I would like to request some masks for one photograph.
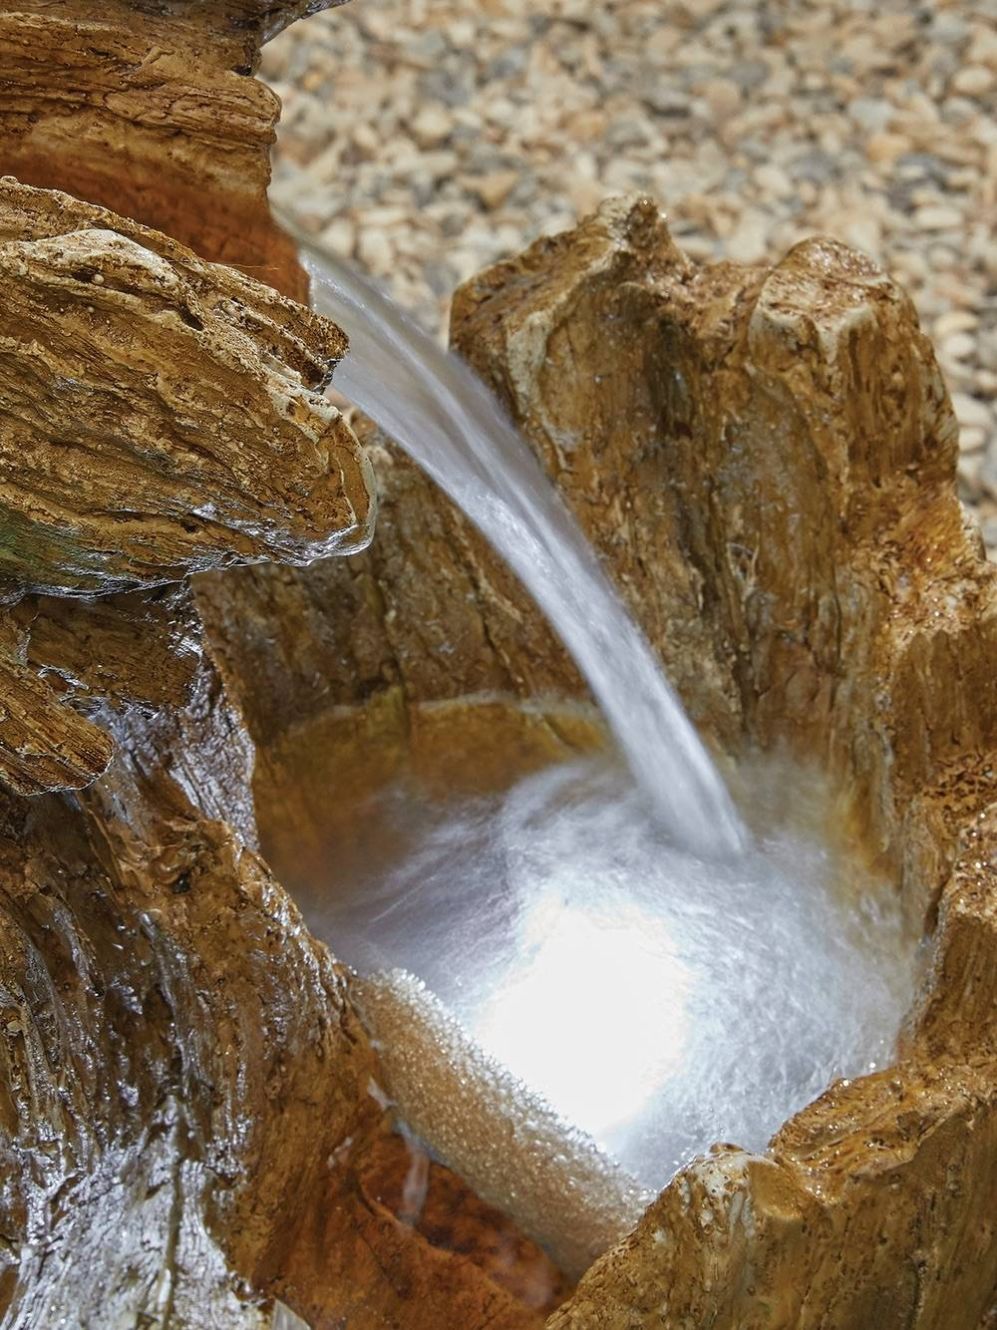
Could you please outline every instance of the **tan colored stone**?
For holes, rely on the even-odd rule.
[[[997,1280],[997,1237],[987,1225],[997,1116],[994,1004],[989,977],[997,951],[992,915],[997,883],[987,854],[994,807],[997,706],[991,666],[997,609],[994,574],[965,530],[953,488],[957,430],[937,367],[905,297],[869,262],[829,241],[804,242],[772,269],[692,268],[676,252],[649,204],[612,204],[578,230],[483,275],[460,292],[453,311],[456,343],[496,388],[587,524],[694,712],[711,714],[722,697],[682,646],[691,621],[710,626],[712,660],[726,660],[738,687],[740,725],[753,742],[823,757],[868,851],[898,878],[914,919],[941,909],[933,933],[933,968],[903,1058],[895,1070],[836,1087],[786,1126],[773,1142],[770,1163],[725,1154],[680,1173],[628,1242],[598,1262],[550,1326],[601,1330],[704,1323],[730,1327],[914,1325],[971,1330],[990,1309]],[[610,516],[617,495],[681,495],[640,564],[647,579],[636,583]],[[662,572],[671,558],[695,567],[702,579],[699,600],[687,604]],[[650,420],[644,475],[633,475],[633,436],[614,438],[614,421]],[[597,365],[601,383],[621,386],[605,416],[578,392]],[[581,426],[585,445],[562,470],[557,441]],[[970,1260],[962,1248],[967,1224],[980,1234]],[[667,612],[650,614],[663,583],[670,588]],[[650,411],[635,405],[651,389]]]
[[[457,300],[454,340],[495,387],[578,512],[704,731],[719,749],[781,745],[824,765],[842,793],[857,845],[898,881],[911,915],[931,928],[930,970],[897,1067],[832,1089],[781,1130],[765,1158],[726,1148],[681,1174],[625,1243],[598,1262],[550,1324],[577,1330],[678,1326],[978,1329],[992,1311],[997,1249],[990,1213],[995,1186],[994,965],[995,578],[965,528],[953,492],[957,434],[940,375],[905,298],[872,264],[832,242],[807,241],[773,268],[693,265],[671,243],[651,204],[624,204],[476,280]],[[2,630],[11,690],[32,689],[37,728],[8,747],[23,764],[56,710],[95,702],[119,749],[112,768],[79,797],[0,795],[0,878],[5,1041],[0,1052],[0,1148],[4,1173],[0,1303],[13,1328],[169,1317],[176,1326],[262,1326],[261,1299],[276,1293],[319,1326],[534,1330],[542,1305],[404,1223],[370,1188],[368,1166],[391,1124],[378,1103],[384,1071],[352,1006],[349,981],[314,942],[256,848],[250,732],[259,744],[255,800],[272,827],[285,816],[281,763],[315,780],[298,826],[328,815],[345,830],[355,800],[399,759],[438,763],[465,742],[498,772],[506,742],[541,757],[593,737],[573,668],[521,592],[441,495],[386,446],[376,445],[385,513],[377,543],[355,561],[208,575],[197,588],[210,648],[194,669],[169,621],[133,604],[66,607],[35,598],[10,608]],[[116,3],[95,20],[82,4],[29,3],[3,18],[5,163],[99,201],[117,187],[122,212],[164,224],[207,256],[258,265],[289,288],[300,278],[260,211],[273,101],[230,67],[294,7],[204,5],[154,17]],[[58,231],[32,240],[10,292],[74,290]],[[45,758],[81,784],[104,760],[84,714]],[[150,328],[152,295],[113,289],[132,269],[114,238],[89,303],[111,312],[135,298]],[[116,219],[109,232],[149,252],[141,273],[195,269]],[[146,557],[182,570],[169,510]],[[494,1222],[465,1188],[447,1188],[477,1236]],[[911,133],[937,121],[928,98],[911,97]],[[159,688],[145,645],[178,658]],[[873,61],[894,59],[865,37],[848,49]],[[106,672],[84,658],[90,640],[115,664]],[[135,167],[123,183],[116,151],[128,142]],[[53,88],[66,100],[47,118],[36,113]],[[145,66],[153,37],[162,51],[159,73]]]
[[[345,978],[303,928],[295,909],[256,852],[251,743],[201,647],[200,621],[182,587],[69,601],[35,593],[9,605],[0,630],[9,707],[0,726],[0,775],[17,788],[65,787],[93,782],[117,744],[113,767],[82,796],[23,798],[0,791],[0,920],[5,1038],[0,1054],[0,1167],[3,1183],[0,1313],[11,1330],[114,1322],[265,1330],[273,1292],[324,1327],[361,1308],[373,1327],[403,1306],[412,1330],[452,1323],[536,1330],[549,1299],[513,1273],[504,1281],[484,1253],[492,1230],[536,1272],[540,1256],[437,1165],[460,1236],[428,1235],[397,1219],[361,1179],[366,1159],[393,1121],[378,1095],[379,1064],[351,1004]],[[22,346],[12,307],[35,292],[40,347],[88,360],[95,394],[73,411],[25,373],[36,344],[9,358],[8,413],[34,413],[71,436],[102,425],[90,469],[50,466],[51,482],[95,529],[102,521],[109,576],[70,588],[78,593],[183,574],[200,541],[237,559],[301,537],[310,504],[324,526],[351,487],[356,513],[371,513],[356,440],[316,392],[346,340],[306,310],[115,213],[6,182],[6,241],[12,347]],[[272,228],[263,203],[275,99],[232,64],[255,64],[259,37],[304,7],[240,1],[185,7],[153,19],[144,6],[28,3],[0,22],[0,45],[7,55],[1,165],[41,184],[68,183],[84,197],[166,226],[209,258],[228,258],[293,291],[303,287],[289,244]],[[118,538],[105,504],[133,504],[143,488],[166,499],[141,548]],[[184,475],[199,508],[236,491],[256,530],[219,535],[206,513],[182,512]],[[47,585],[78,558],[20,550],[21,586]],[[192,443],[149,463],[158,440],[188,416]],[[34,522],[39,508],[26,502],[12,466],[11,500]],[[179,294],[201,329],[175,316]],[[169,397],[155,431],[157,389]],[[240,437],[246,465],[225,449]],[[104,416],[89,409],[106,388]],[[477,1263],[454,1246],[481,1248]]]
[[[319,392],[347,343],[339,330],[251,279],[199,260],[183,247],[111,213],[50,192],[28,188],[8,178],[0,188],[0,282],[4,294],[0,324],[0,504],[7,536],[0,554],[0,573],[15,590],[85,595],[174,580],[188,572],[271,557],[303,561],[365,544],[371,512],[367,473],[353,434]]]
[[[596,218],[472,280],[454,302],[454,342],[494,387],[583,522],[700,724],[721,748],[784,747],[830,772],[856,845],[898,882],[911,918],[931,930],[931,968],[896,1069],[836,1086],[782,1130],[765,1158],[728,1150],[679,1174],[629,1240],[597,1263],[550,1324],[558,1330],[626,1330],[686,1324],[747,1327],[891,1325],[976,1330],[997,1286],[997,1242],[988,1222],[997,1113],[994,1043],[995,880],[989,852],[997,774],[997,696],[994,692],[996,585],[954,497],[957,427],[930,345],[917,329],[909,301],[872,262],[831,241],[805,241],[774,267],[694,266],[676,250],[651,203],[609,203]],[[332,790],[349,751],[390,773],[443,701],[456,736],[440,740],[442,761],[462,726],[495,724],[480,709],[482,679],[497,680],[507,715],[530,694],[577,696],[578,683],[525,600],[441,496],[401,458],[376,449],[384,522],[362,561],[301,571],[246,570],[200,591],[227,673],[262,744],[256,800],[270,829],[284,820],[304,777]],[[321,625],[337,622],[321,606],[369,606],[368,665],[358,673]],[[301,638],[325,641],[321,696],[292,659],[290,645]],[[276,652],[263,628],[280,603],[306,609]],[[247,591],[257,627],[240,639],[232,614]],[[434,1140],[433,1104],[418,1103],[420,1127]],[[434,560],[418,568],[421,529]],[[318,807],[295,830],[307,843]],[[279,844],[279,861],[290,864],[295,838]],[[449,646],[445,665],[432,645],[441,632]],[[263,680],[268,701],[254,703],[255,682]],[[965,1260],[964,1233],[981,1235]],[[488,750],[472,729],[469,747]]]
[[[503,170],[489,173],[469,181],[470,187],[486,208],[492,209],[501,206],[520,178],[518,171]]]
[[[997,79],[994,71],[984,66],[976,66],[970,65],[960,70],[952,80],[952,86],[955,91],[964,95],[974,97],[982,97],[992,90]]]
[[[453,130],[454,124],[452,117],[442,105],[427,105],[420,109],[411,124],[411,132],[417,143],[424,148],[432,148],[438,146],[447,140]]]
[[[205,256],[267,274],[276,285],[298,296],[306,289],[290,243],[271,226],[265,195],[269,150],[280,105],[267,87],[245,76],[256,64],[262,33],[276,30],[305,7],[302,3],[270,4],[236,0],[207,0],[154,14],[148,5],[114,0],[98,5],[82,0],[53,5],[44,0],[23,0],[0,15],[0,58],[6,75],[0,97],[0,125],[3,129],[2,168],[25,183],[62,189],[170,234]]]

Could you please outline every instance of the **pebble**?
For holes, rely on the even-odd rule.
[[[863,98],[852,100],[848,108],[850,117],[863,129],[871,133],[880,133],[886,129],[894,115],[894,108],[888,100],[880,98]]]
[[[915,223],[922,230],[927,232],[959,228],[963,222],[963,216],[957,208],[944,205],[918,207],[915,216]]]
[[[509,170],[489,173],[473,179],[469,183],[470,189],[489,211],[501,206],[519,181],[519,171]]]
[[[390,270],[394,256],[391,244],[385,233],[371,227],[361,231],[358,242],[357,255],[364,267],[375,276],[383,276]]]
[[[967,332],[957,332],[949,335],[942,340],[938,349],[941,357],[946,360],[959,361],[971,356],[975,348],[975,339]]]
[[[356,243],[356,229],[354,225],[348,218],[340,216],[334,219],[318,236],[319,244],[327,246],[335,253],[343,257],[352,257]]]
[[[756,167],[753,173],[754,180],[762,195],[781,200],[788,198],[793,194],[793,186],[789,177],[783,169],[774,163],[766,162]]]
[[[893,133],[883,132],[871,134],[866,144],[866,153],[870,160],[879,165],[888,165],[892,163],[909,149],[910,141],[905,136]]]
[[[978,325],[978,317],[970,311],[959,309],[952,309],[935,319],[932,328],[932,332],[936,340],[940,342],[950,335],[974,330]]]
[[[702,92],[712,117],[721,122],[734,114],[741,104],[742,98],[742,88],[735,80],[722,78],[711,80],[704,85]]]
[[[849,245],[870,255],[874,255],[879,252],[881,246],[882,230],[880,223],[875,217],[867,216],[859,216],[846,223],[843,229],[841,238],[845,240]]]
[[[422,148],[429,148],[437,146],[448,138],[454,127],[454,119],[444,106],[436,105],[428,105],[421,108],[411,123],[411,135]]]
[[[961,426],[969,428],[980,428],[984,433],[997,426],[997,418],[992,410],[980,400],[965,393],[955,392],[952,396],[952,405]]]
[[[274,194],[322,244],[368,268],[439,337],[445,336],[452,289],[476,271],[574,223],[612,193],[641,191],[658,198],[684,251],[696,260],[774,261],[805,235],[828,233],[869,254],[908,289],[936,346],[960,426],[959,491],[984,522],[986,542],[997,555],[997,243],[991,222],[997,211],[997,10],[993,2],[909,5],[902,0],[828,0],[776,6],[745,0],[614,0],[557,0],[538,8],[533,0],[359,0],[294,24],[265,47],[261,72],[285,103],[274,161]]]
[[[957,476],[961,490],[966,497],[973,496],[981,491],[990,494],[984,467],[984,456],[978,451],[961,451],[957,465]]]
[[[980,66],[970,66],[959,71],[952,81],[952,87],[958,92],[972,98],[977,98],[988,92],[994,87],[995,75],[993,70]]]
[[[985,429],[971,426],[960,429],[959,442],[960,451],[964,454],[973,454],[983,450],[987,442],[987,433]]]
[[[992,448],[989,448],[976,473],[976,482],[986,497],[992,500],[997,500],[997,459]],[[973,460],[967,457],[967,461]]]

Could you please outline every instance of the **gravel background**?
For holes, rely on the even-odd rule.
[[[286,105],[275,164],[274,194],[334,251],[357,262],[442,336],[451,290],[474,271],[523,247],[539,234],[564,229],[609,195],[641,190],[659,199],[684,250],[698,258],[775,259],[796,241],[817,231],[833,235],[872,255],[911,291],[939,353],[961,426],[960,485],[981,521],[992,558],[997,551],[997,0],[956,3],[681,0],[358,0],[294,25],[265,50],[262,72]]]

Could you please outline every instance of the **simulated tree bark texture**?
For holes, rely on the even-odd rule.
[[[831,241],[805,241],[774,267],[695,266],[680,256],[650,203],[609,203],[584,225],[474,279],[458,294],[453,340],[495,388],[578,512],[687,699],[703,714],[720,712],[734,683],[744,743],[787,747],[831,772],[861,844],[895,876],[912,916],[933,926],[930,970],[895,1069],[837,1086],[785,1126],[762,1159],[727,1149],[679,1174],[628,1241],[598,1262],[550,1323],[552,1330],[615,1330],[696,1324],[737,1327],[979,1326],[997,1314],[997,1236],[988,1217],[997,1189],[994,964],[997,959],[997,900],[992,852],[997,694],[993,669],[997,589],[978,536],[966,528],[955,491],[956,428],[943,381],[907,297],[871,262]],[[705,624],[717,671],[704,670],[689,636]]]
[[[8,7],[0,18],[5,77],[0,94],[0,270],[6,283],[0,437],[4,522],[0,681],[0,1012],[5,1036],[0,1054],[0,1315],[5,1329],[123,1324],[196,1330],[270,1326],[276,1294],[317,1327],[454,1324],[536,1330],[566,1289],[548,1259],[450,1173],[398,1138],[375,1052],[353,1008],[347,977],[309,936],[288,896],[259,855],[252,791],[253,746],[217,675],[186,578],[191,571],[261,558],[300,559],[362,546],[373,518],[366,455],[321,390],[347,343],[338,329],[275,291],[303,289],[291,246],[271,224],[264,200],[276,99],[249,76],[262,38],[314,4],[70,4]],[[411,1170],[423,1177],[421,1213],[411,1214]]]
[[[980,1327],[997,1302],[997,1236],[990,1221],[997,1106],[995,1043],[997,917],[991,847],[995,812],[995,576],[955,497],[956,424],[937,365],[905,295],[869,261],[831,241],[806,241],[775,266],[693,265],[677,251],[652,203],[626,200],[468,283],[454,302],[454,342],[497,392],[595,542],[690,708],[721,748],[785,748],[829,771],[853,842],[897,882],[911,919],[930,932],[928,972],[894,1069],[835,1087],[780,1131],[765,1157],[728,1149],[678,1175],[630,1239],[597,1263],[550,1322],[558,1330],[615,1330],[709,1324],[728,1327]],[[303,777],[345,795],[333,765],[359,749],[417,753],[429,717],[449,712],[447,736],[498,728],[496,686],[514,711],[538,668],[531,609],[521,599],[466,594],[508,579],[436,492],[425,503],[425,577],[434,584],[407,596],[411,567],[396,551],[420,548],[416,494],[428,488],[404,462],[377,454],[382,516],[371,549],[358,560],[301,570],[250,569],[219,585],[249,596],[248,633],[224,632],[223,660],[262,746],[255,784],[265,843],[290,870],[289,841],[280,835]],[[323,696],[292,663],[287,639],[266,640],[260,626],[286,602],[302,636],[330,654]],[[365,674],[351,666],[332,606],[366,605]],[[293,834],[300,849],[318,812],[304,794]],[[541,654],[548,690],[558,689],[557,652]],[[449,670],[427,644],[442,625]],[[254,711],[252,680],[277,702]],[[522,623],[522,644],[502,624]],[[391,1084],[404,1109],[406,1084]]]
[[[0,574],[16,591],[93,594],[173,581],[192,571],[263,558],[303,562],[366,543],[372,513],[366,462],[351,430],[320,392],[347,343],[337,328],[262,285],[220,265],[204,263],[182,247],[110,213],[49,191],[29,189],[8,178],[0,184],[0,510],[6,535],[0,554]]]
[[[351,430],[320,392],[347,343],[339,330],[268,288],[226,267],[202,262],[182,246],[108,211],[6,178],[0,181],[0,476],[0,591],[8,606],[29,593],[87,596],[172,582],[192,571],[273,557],[300,561],[367,542],[372,516],[370,467]],[[122,639],[106,663],[94,658],[90,634],[128,636],[129,616],[95,609],[62,607],[11,617],[0,650],[7,705],[0,715],[0,779],[21,794],[86,786],[107,768],[111,741],[75,708],[59,658],[77,656],[75,674],[88,671],[90,696],[99,672],[104,696],[128,690],[115,673],[134,668],[135,654]],[[168,643],[164,679],[176,678],[189,654],[160,612]]]
[[[0,122],[3,168],[28,184],[56,188],[113,209],[181,240],[203,256],[243,267],[298,297],[307,289],[291,243],[272,226],[266,199],[270,149],[279,112],[278,97],[253,77],[261,42],[300,15],[330,6],[321,0],[168,0],[154,4],[133,0],[15,0],[0,12]]]
[[[900,875],[914,911],[931,909],[956,855],[961,826],[988,803],[988,759],[997,738],[997,675],[988,667],[997,626],[993,578],[975,529],[966,524],[954,488],[957,428],[937,363],[906,295],[869,260],[831,240],[804,241],[774,267],[691,264],[674,247],[653,204],[618,200],[580,227],[474,279],[459,292],[454,307],[454,344],[493,385],[588,529],[695,715],[737,715],[744,738],[767,747],[784,744],[837,777],[859,834],[876,859]],[[599,377],[588,399],[565,386]]]
[[[264,200],[277,99],[252,78],[260,40],[316,4],[25,2],[0,13],[0,170],[18,178],[0,184],[0,490],[3,611],[0,639],[0,1312],[5,1326],[266,1327],[277,1296],[318,1330],[646,1330],[680,1327],[982,1330],[995,1316],[997,1121],[994,574],[964,527],[954,490],[955,424],[937,366],[905,296],[869,262],[830,241],[808,241],[774,266],[694,265],[675,249],[653,203],[628,200],[468,283],[455,302],[453,342],[491,383],[577,514],[718,754],[782,746],[829,772],[857,846],[888,873],[930,935],[925,981],[895,1068],[834,1087],[780,1130],[765,1156],[726,1146],[680,1173],[628,1238],[593,1265],[574,1292],[516,1228],[394,1131],[403,1099],[357,1013],[350,978],[308,933],[280,877],[319,851],[330,864],[366,793],[406,760],[469,781],[500,780],[510,757],[536,763],[599,738],[575,671],[518,586],[437,490],[365,427],[382,506],[371,549],[342,560],[368,540],[374,510],[363,447],[320,393],[346,339],[291,299],[305,290],[290,244],[272,226]]]

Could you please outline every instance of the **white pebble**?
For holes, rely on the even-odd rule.
[[[982,66],[970,66],[959,71],[952,81],[952,87],[958,92],[970,97],[980,97],[994,86],[995,76],[993,71]]]
[[[917,209],[914,218],[916,225],[923,230],[943,230],[962,227],[963,221],[963,214],[956,208],[945,205],[927,205]]]
[[[941,342],[940,353],[946,360],[961,361],[972,355],[975,350],[976,344],[975,339],[966,332],[951,334]]]
[[[959,437],[959,446],[962,454],[975,454],[983,451],[987,441],[987,435],[985,430],[978,428],[973,427],[961,429]]]
[[[412,135],[421,147],[434,147],[445,141],[453,130],[453,118],[442,106],[430,104],[420,109],[410,126]]]
[[[966,428],[976,428],[986,431],[997,425],[997,419],[991,408],[977,398],[966,393],[958,392],[952,394],[952,404],[956,415],[961,425]]]

